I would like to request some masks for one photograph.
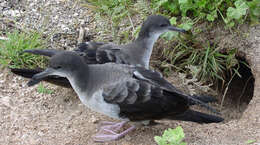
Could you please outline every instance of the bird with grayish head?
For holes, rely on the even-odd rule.
[[[85,62],[89,64],[102,64],[112,62],[123,64],[127,64],[144,67],[148,69],[151,56],[154,44],[162,33],[169,31],[185,32],[184,29],[177,28],[171,25],[169,20],[163,16],[157,15],[153,15],[148,17],[144,23],[143,23],[137,39],[132,42],[128,44],[122,45],[118,45],[111,43],[95,42],[91,42],[81,43],[78,48],[73,50],[83,57]],[[30,50],[25,50],[25,52],[35,54],[50,56],[63,52],[63,50],[47,49],[42,50],[40,49],[34,49]],[[37,72],[42,70],[18,69],[11,69],[14,73],[25,77],[30,78]],[[54,84],[56,79],[58,85],[69,86],[69,82],[65,79],[58,80],[59,78],[56,78],[50,81],[50,79],[46,78],[46,81],[49,81]],[[65,81],[61,84],[61,80],[63,80]]]
[[[122,64],[127,64],[144,67],[148,69],[151,55],[153,49],[153,45],[162,33],[169,31],[185,32],[184,29],[177,28],[171,25],[169,20],[163,16],[157,15],[153,15],[148,17],[142,25],[141,29],[139,33],[138,38],[131,43],[123,45],[117,45],[112,43],[94,42],[88,42],[80,44],[78,48],[74,50],[76,53],[82,57],[85,63],[90,64],[102,64],[106,63],[111,62]],[[70,83],[66,78],[62,77],[52,76],[45,77],[41,80],[47,81],[54,84],[65,87],[71,87]],[[27,78],[31,78],[35,74],[40,72],[44,69],[20,69],[12,68],[11,71],[16,74]],[[47,56],[51,57],[56,54],[63,52],[65,52],[61,50],[51,49],[39,50],[41,49],[34,49],[30,50],[25,50],[25,52]],[[210,96],[198,96],[194,95],[194,96],[204,102],[213,102],[217,100]],[[73,63],[76,64],[76,62]]]
[[[36,84],[43,78],[54,75],[67,78],[83,104],[94,111],[98,112],[110,117],[121,120],[123,121],[119,123],[104,122],[97,135],[93,136],[95,141],[108,141],[117,139],[123,136],[136,127],[132,126],[122,132],[119,132],[120,128],[128,121],[134,122],[145,123],[151,120],[169,119],[174,120],[190,121],[200,123],[215,123],[223,121],[223,118],[196,111],[189,108],[190,99],[212,110],[212,109],[202,102],[190,96],[181,93],[167,81],[157,72],[140,67],[131,65],[110,63],[104,64],[94,64],[90,65],[86,64],[84,59],[74,52],[62,52],[51,57],[49,67],[40,73],[34,75],[28,84],[30,86]]]

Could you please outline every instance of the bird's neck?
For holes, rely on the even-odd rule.
[[[71,75],[67,78],[70,82],[70,83],[75,91],[78,93],[79,92],[84,92],[87,87],[88,87],[89,83],[89,75],[87,75],[89,71],[89,70],[88,66],[82,65],[80,65],[82,66],[76,69],[78,70],[73,72],[73,73],[74,74],[70,73]]]
[[[82,65],[80,69],[79,67],[78,70],[73,72],[73,76],[72,74],[70,78],[69,76],[68,79],[69,80],[72,87],[77,94],[79,98],[83,104],[88,105],[89,100],[93,97],[93,94],[99,90],[102,83],[100,83],[100,76],[102,76],[102,72],[101,72],[90,66],[86,66]]]
[[[152,34],[147,34],[143,35],[145,34],[139,35],[139,37],[135,40],[135,44],[136,43],[140,46],[142,47],[137,47],[133,48],[132,52],[133,51],[138,52],[138,54],[141,59],[141,60],[144,64],[146,68],[149,68],[149,64],[151,55],[153,50],[153,47],[155,43],[158,39],[160,35],[161,34],[154,33]]]

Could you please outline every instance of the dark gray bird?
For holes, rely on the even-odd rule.
[[[131,43],[124,45],[117,45],[112,43],[92,42],[81,43],[78,48],[73,50],[83,57],[86,63],[91,64],[102,64],[112,62],[123,64],[129,64],[137,66],[141,66],[149,69],[149,63],[154,44],[162,33],[169,31],[185,32],[185,30],[171,26],[170,21],[166,18],[162,16],[158,15],[153,15],[148,17],[146,21],[143,23],[137,39]],[[48,56],[50,57],[58,53],[63,52],[62,50],[49,49],[41,50],[34,49],[32,50],[25,50],[25,52],[30,53]],[[12,69],[13,73],[29,78],[36,72],[42,71],[42,69],[35,70],[25,69]],[[70,87],[68,80],[61,78],[44,78],[52,83],[59,82],[55,84]]]
[[[91,42],[81,43],[78,48],[74,50],[77,54],[84,58],[85,63],[90,64],[102,64],[106,63],[111,62],[122,64],[127,64],[144,67],[148,69],[149,65],[150,58],[154,44],[161,34],[168,31],[172,31],[185,32],[184,29],[177,28],[171,25],[168,19],[162,16],[158,15],[148,16],[147,20],[143,23],[137,39],[131,43],[124,45],[118,45],[111,43],[95,42]],[[43,80],[60,86],[67,87],[71,87],[70,83],[66,78],[62,77],[53,76],[49,76],[41,79]],[[27,78],[31,78],[35,74],[44,70],[42,69],[18,69],[12,68],[11,71],[16,74]],[[25,52],[47,56],[51,57],[56,54],[63,52],[65,52],[61,50],[51,49],[40,50],[35,49],[31,50],[25,50]],[[193,96],[204,102],[213,102],[217,100],[210,96]]]
[[[189,121],[200,123],[215,123],[223,121],[224,118],[195,111],[190,109],[189,106],[190,99],[204,106],[208,106],[206,104],[190,96],[185,95],[179,92],[157,72],[145,69],[141,67],[130,65],[109,63],[105,64],[94,64],[90,65],[86,64],[84,59],[74,52],[70,51],[59,53],[51,57],[49,67],[40,73],[34,75],[28,84],[30,86],[49,76],[58,76],[67,78],[71,84],[72,87],[80,98],[81,102],[94,111],[98,112],[110,117],[123,121],[119,123],[106,122],[100,129],[99,133],[93,138],[97,141],[106,141],[118,139],[136,127],[132,126],[123,132],[117,132],[127,121],[144,123],[151,120],[167,119]]]
[[[79,52],[83,52],[85,56],[85,60],[88,64],[92,63],[97,64],[101,64],[109,62],[113,62],[123,64],[129,64],[144,67],[148,69],[149,67],[149,63],[154,44],[162,33],[169,31],[185,32],[184,29],[177,28],[171,25],[169,20],[163,16],[157,15],[153,15],[148,17],[146,21],[143,23],[137,39],[131,43],[124,45],[117,45],[112,43],[92,42],[82,43],[75,51]],[[50,56],[57,53],[57,50],[29,50],[25,52],[28,52],[36,54],[46,55]]]

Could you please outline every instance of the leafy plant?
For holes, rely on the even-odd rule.
[[[227,25],[227,26],[232,27],[234,26],[236,22],[241,23],[243,23],[243,19],[247,14],[248,11],[249,13],[251,22],[257,23],[259,22],[260,14],[259,15],[260,7],[260,2],[259,0],[255,0],[247,2],[246,0],[161,0],[151,0],[151,4],[155,11],[161,13],[168,15],[172,15],[177,16],[181,15],[183,17],[187,17],[191,18],[195,23],[198,19],[201,20],[212,22],[216,20],[221,16],[220,18],[222,18]]]
[[[40,83],[37,88],[37,92],[45,94],[52,94],[54,91],[50,89],[43,87],[45,86],[41,83]]]
[[[185,135],[181,126],[179,126],[174,129],[168,128],[170,129],[165,130],[162,136],[155,136],[154,139],[158,145],[186,145],[187,143],[181,141],[184,139]]]
[[[229,7],[227,10],[227,18],[225,19],[224,20],[226,24],[228,24],[229,27],[233,27],[235,24],[236,23],[232,20],[235,20],[239,22],[242,22],[242,20],[241,20],[243,16],[245,16],[247,11],[249,8],[245,1],[243,0],[238,0],[234,3],[235,7],[236,8],[232,7]]]
[[[46,62],[46,58],[45,60],[42,56],[31,55],[27,53],[23,53],[24,50],[29,49],[36,49],[34,48],[40,49],[45,47],[45,40],[42,39],[40,34],[36,32],[25,33],[16,31],[11,32],[7,33],[7,40],[0,41],[0,62],[3,66],[7,66],[11,68],[20,68],[24,67],[29,68],[41,67],[45,66]]]

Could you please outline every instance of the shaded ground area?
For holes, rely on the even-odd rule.
[[[37,92],[37,86],[29,88],[26,86],[27,80],[13,75],[6,69],[2,69],[0,75],[0,137],[0,144],[61,144],[76,145],[95,144],[91,138],[97,131],[98,122],[111,119],[91,111],[81,104],[75,93],[69,89],[65,89],[44,83],[45,88],[46,87],[55,91],[51,94],[44,94]],[[150,145],[155,144],[153,137],[156,135],[161,135],[164,130],[168,128],[174,128],[179,125],[183,127],[186,137],[185,141],[190,145],[206,145],[210,144],[214,145],[239,144],[244,145],[249,140],[254,140],[256,145],[260,143],[260,43],[260,26],[245,30],[250,36],[241,40],[225,33],[219,34],[222,45],[233,45],[239,48],[250,65],[255,79],[255,85],[253,90],[253,79],[246,68],[240,69],[246,77],[243,79],[235,78],[227,94],[225,103],[222,111],[223,117],[227,120],[223,123],[217,124],[200,125],[195,123],[175,121],[160,121],[160,125],[149,127],[141,127],[131,133],[125,137],[118,141],[106,143],[104,144],[138,145],[136,144]],[[79,1],[61,0],[51,0],[47,2],[39,0],[25,0],[15,1],[0,1],[0,8],[1,12],[0,25],[1,30],[11,29],[23,26],[26,28],[36,29],[40,29],[48,34],[53,33],[49,46],[50,48],[65,49],[72,49],[77,43],[80,30],[84,26],[87,36],[92,37],[91,29],[95,26],[91,13],[85,8],[80,6]],[[188,89],[178,77],[178,75],[173,74],[167,79],[184,91],[189,93]],[[9,20],[15,20],[12,26],[9,26]],[[219,107],[219,103],[211,105]],[[216,31],[211,34],[221,33]],[[219,95],[219,100],[221,100],[222,95]],[[254,95],[251,101],[253,91]],[[249,106],[246,105],[250,101]]]

